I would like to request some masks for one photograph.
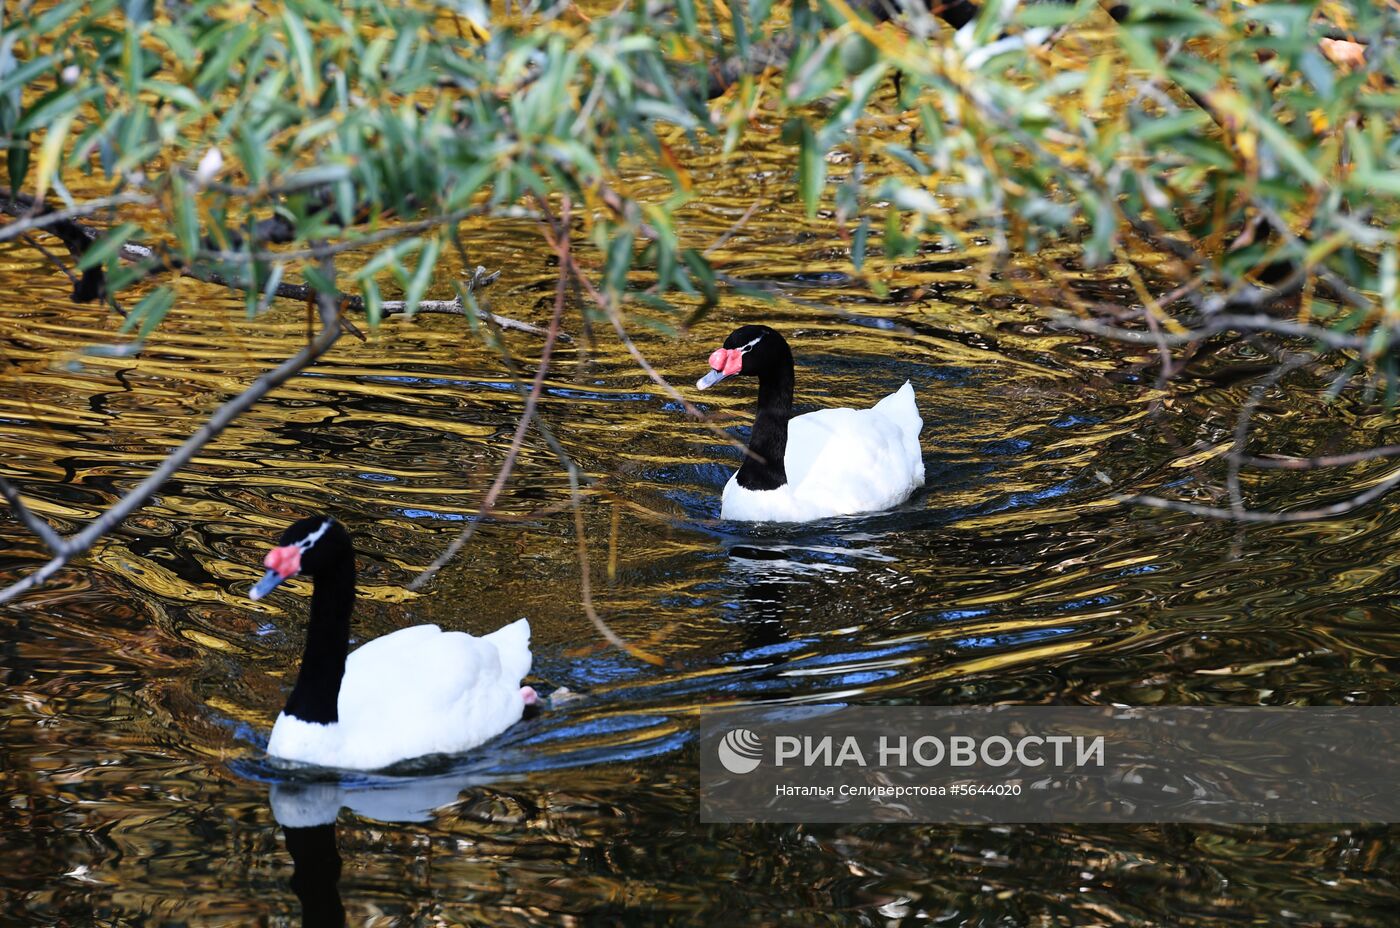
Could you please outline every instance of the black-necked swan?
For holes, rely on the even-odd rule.
[[[923,423],[909,382],[868,409],[832,408],[792,417],[794,368],[791,350],[783,337],[769,326],[749,325],[736,329],[709,358],[710,372],[695,384],[701,391],[733,375],[758,376],[759,384],[757,412],[744,462],[723,489],[721,518],[742,521],[800,522],[887,509],[906,501],[925,480],[919,436]]]
[[[314,516],[291,525],[265,559],[266,574],[248,594],[257,601],[289,577],[305,573],[313,578],[309,626],[297,681],[273,728],[266,750],[271,757],[328,767],[373,770],[422,755],[460,753],[487,741],[521,719],[525,707],[538,699],[533,689],[520,683],[531,667],[529,623],[523,618],[479,639],[463,632],[445,632],[435,625],[415,625],[372,640],[347,655],[356,579],[353,542],[341,523],[327,516]]]

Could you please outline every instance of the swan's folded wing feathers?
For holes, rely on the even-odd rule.
[[[463,691],[500,676],[500,667],[493,648],[461,632],[444,632],[434,624],[403,629],[371,641],[349,655],[338,702],[342,722],[358,724],[367,719],[406,719],[419,714],[435,714],[457,703]]]
[[[870,493],[892,466],[899,470],[899,449],[904,445],[904,434],[889,418],[873,411],[838,408],[817,411],[792,420],[787,458],[789,479],[794,497],[812,506],[842,514],[860,512],[883,506],[883,495],[878,491]],[[796,445],[792,440],[793,435],[799,436]]]
[[[814,469],[821,470],[817,464],[831,449],[839,460],[841,439],[847,430],[846,415],[855,411],[846,409],[823,409],[795,417],[789,421],[789,432],[785,455],[785,469],[789,485],[796,487],[802,485]]]
[[[872,409],[894,422],[907,435],[917,440],[923,426],[923,421],[917,407],[916,397],[911,382],[907,380],[900,388],[879,401]]]
[[[528,621],[522,618],[483,637],[483,641],[491,643],[498,653],[503,680],[517,683],[529,673],[532,661],[530,646],[530,627]]]

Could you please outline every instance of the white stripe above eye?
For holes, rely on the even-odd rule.
[[[331,525],[331,519],[326,519],[316,531],[294,544],[303,552],[311,548],[325,533]]]
[[[739,350],[743,353],[746,353],[750,350],[764,337],[761,333],[759,336],[744,345],[740,346]]]

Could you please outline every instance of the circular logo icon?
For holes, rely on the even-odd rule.
[[[758,767],[762,759],[762,739],[749,729],[739,728],[730,731],[722,738],[717,748],[718,758],[725,769],[734,774],[748,774]]]

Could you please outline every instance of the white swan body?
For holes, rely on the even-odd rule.
[[[788,419],[788,432],[784,464],[788,483],[771,490],[752,490],[739,485],[737,472],[723,489],[721,518],[739,521],[801,522],[888,509],[907,500],[924,482],[925,475],[919,436],[923,425],[911,383],[907,383],[869,409],[835,408],[816,411]]]
[[[284,712],[279,715],[268,742],[267,753],[277,758],[328,767],[369,770],[382,768],[402,760],[438,753],[459,753],[480,745],[520,720],[524,710],[521,681],[531,667],[530,632],[527,620],[521,619],[479,639],[463,632],[445,632],[435,625],[422,625],[403,629],[370,641],[348,655],[337,701],[338,721],[327,723],[310,722]]]

